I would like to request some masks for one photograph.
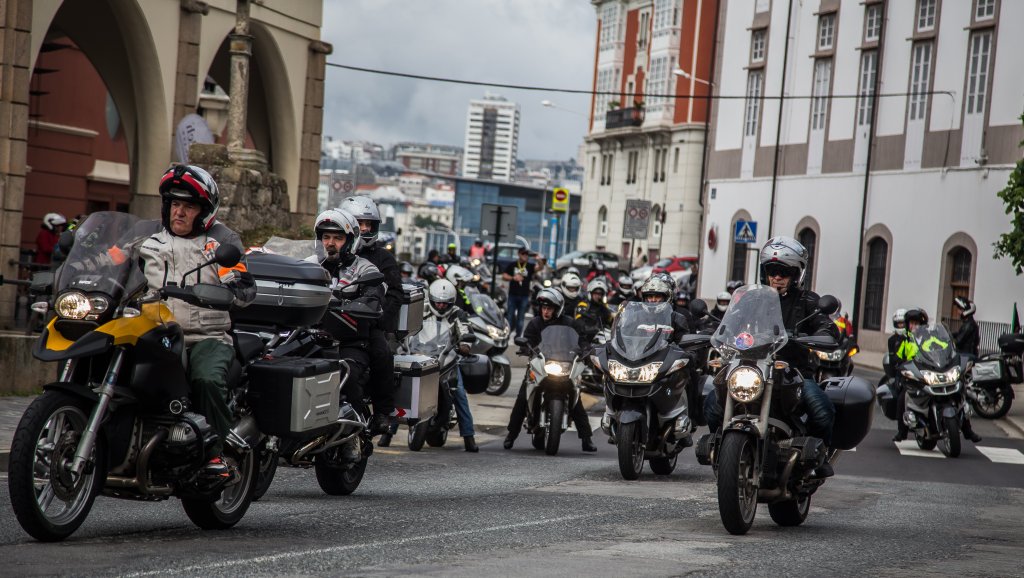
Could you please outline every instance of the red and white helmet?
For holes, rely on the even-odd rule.
[[[176,165],[167,170],[161,179],[159,187],[159,192],[162,198],[162,220],[164,227],[170,230],[170,207],[172,200],[182,200],[199,205],[202,210],[193,224],[192,235],[198,235],[210,229],[216,221],[216,215],[219,208],[219,193],[217,185],[212,177],[206,170],[194,165]]]

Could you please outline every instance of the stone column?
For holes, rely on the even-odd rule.
[[[21,241],[26,169],[31,46],[32,0],[0,0],[0,274],[7,278],[17,278],[17,268],[8,263],[18,260]],[[0,286],[0,317],[12,318],[16,303],[16,287],[8,285]]]
[[[326,66],[326,57],[334,50],[330,44],[320,41],[311,41],[309,47],[309,53],[305,89],[305,101],[303,113],[303,128],[301,145],[300,178],[297,194],[297,202],[294,226],[311,223],[317,211],[317,194],[319,182],[319,170],[323,116],[325,70]]]
[[[181,119],[187,115],[196,112],[197,106],[199,79],[199,47],[201,36],[202,16],[209,14],[209,7],[207,3],[199,0],[181,0],[181,12],[179,26],[177,67],[175,81],[175,89],[172,130],[176,128]]]
[[[250,33],[250,0],[237,0],[236,23],[233,34],[229,35],[229,42],[231,58],[230,65],[229,111],[227,129],[227,146],[229,151],[243,149],[245,142],[247,119],[247,107],[249,84],[250,61],[253,39]]]

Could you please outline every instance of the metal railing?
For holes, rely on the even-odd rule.
[[[637,126],[642,126],[644,119],[644,109],[640,108],[624,108],[607,111],[605,125],[605,129],[610,129]]]
[[[979,326],[980,338],[979,353],[983,354],[1000,352],[998,341],[1000,336],[1011,331],[1011,324],[983,321],[977,321]],[[942,322],[949,330],[952,333],[956,333],[960,328],[963,322],[958,318],[943,317]]]

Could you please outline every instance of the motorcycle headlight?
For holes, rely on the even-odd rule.
[[[756,399],[761,393],[763,389],[763,380],[759,371],[749,367],[740,367],[733,371],[729,376],[727,381],[729,394],[735,400],[741,403],[748,403]]]
[[[549,361],[544,364],[544,369],[547,374],[553,376],[563,376],[568,375],[571,369],[571,364],[565,362]]]
[[[487,330],[488,336],[492,339],[499,339],[503,337],[503,331],[493,326],[487,326]]]
[[[92,305],[89,298],[79,292],[69,292],[58,297],[55,306],[55,310],[58,315],[63,318],[77,320],[83,320],[92,310]]]
[[[552,286],[552,281],[549,279],[545,279],[543,283],[544,288],[548,288]]]
[[[926,384],[931,385],[942,385],[956,383],[960,377],[960,367],[955,367],[945,372],[938,372],[925,370],[921,371],[922,376]]]
[[[638,367],[629,367],[611,359],[609,362],[609,373],[613,381],[627,383],[652,383],[660,371],[663,362],[654,362]]]
[[[816,355],[820,360],[825,361],[837,362],[843,359],[845,353],[841,350],[837,350],[830,352],[819,350],[815,350]]]

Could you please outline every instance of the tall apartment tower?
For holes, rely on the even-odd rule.
[[[485,179],[508,182],[513,180],[517,155],[519,123],[520,119],[519,105],[497,95],[487,93],[484,98],[471,100],[467,115],[463,172],[463,177]]]

